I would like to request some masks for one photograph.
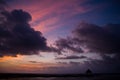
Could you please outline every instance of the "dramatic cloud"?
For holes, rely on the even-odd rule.
[[[88,57],[84,56],[77,56],[73,55],[71,56],[59,57],[55,59],[62,59],[60,60],[64,59],[62,60],[67,59],[86,59]]]
[[[62,50],[66,49],[67,46],[67,49],[72,51],[74,52],[78,51],[76,52],[81,53],[81,51],[86,52],[104,53],[120,53],[120,41],[119,43],[120,37],[120,27],[119,29],[120,25],[118,24],[111,24],[104,26],[104,27],[92,24],[85,23],[81,23],[72,33],[74,34],[70,37],[65,39],[61,39],[57,41],[55,42],[57,42],[56,45],[60,50]],[[74,48],[77,49],[79,50],[74,50]]]
[[[76,53],[81,52],[82,53],[83,52],[80,45],[77,45],[77,44],[73,42],[74,41],[70,39],[72,38],[67,37],[69,38],[65,39],[62,38],[57,41],[56,41],[55,45],[60,49],[58,50],[62,52],[59,53],[72,51],[74,52],[78,52]]]
[[[89,68],[91,69],[95,72],[113,72],[111,73],[119,72],[120,62],[120,30],[120,24],[108,24],[104,26],[100,26],[93,24],[85,23],[81,23],[81,24],[77,26],[77,28],[72,31],[72,35],[66,38],[62,38],[56,41],[56,44],[57,48],[61,50],[61,53],[67,53],[68,51],[68,55],[64,57],[58,57],[57,59],[67,60],[68,58],[69,60],[76,59],[86,59],[83,63],[82,65],[87,67],[85,68]],[[101,59],[94,59],[87,56],[68,56],[71,51],[74,55],[78,55],[74,53],[85,53],[84,54],[84,55],[88,54],[91,55],[91,53],[95,53],[100,55],[97,55],[101,57]],[[74,62],[70,62],[70,63],[75,65],[76,64],[79,65],[79,62]],[[79,49],[77,50],[74,50],[74,48],[77,49]],[[77,51],[79,50],[80,50],[81,51]]]
[[[0,13],[3,17],[4,18],[0,25],[0,56],[8,55],[12,56],[16,56],[16,54],[24,54],[26,55],[39,53],[37,52],[41,51],[46,51],[50,48],[48,48],[46,42],[46,38],[41,35],[43,34],[39,31],[35,31],[29,24],[29,20],[30,22],[32,18],[30,14],[29,13],[22,10],[14,10],[10,12],[6,11],[1,11],[1,13]]]

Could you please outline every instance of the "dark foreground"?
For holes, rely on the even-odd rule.
[[[0,80],[120,80],[120,74],[29,74],[25,73],[27,74],[19,73],[0,73]]]

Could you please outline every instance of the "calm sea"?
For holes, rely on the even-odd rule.
[[[4,79],[0,79],[1,80],[94,80],[92,78],[90,79],[91,78],[87,78],[75,77],[66,77],[68,78],[60,77],[56,77],[58,78],[54,77],[48,78],[36,77],[30,78],[32,77],[29,78],[26,77],[22,78],[14,78]]]
[[[113,75],[111,76],[101,76],[87,77],[51,77],[47,78],[43,77],[25,77],[23,78],[24,77],[20,78],[14,78],[4,79],[0,79],[1,80],[120,80],[120,76],[118,75]]]

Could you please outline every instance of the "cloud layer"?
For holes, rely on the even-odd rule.
[[[60,50],[65,51],[63,50],[67,48],[66,52],[68,50],[74,51],[72,52],[77,53],[75,52],[80,53],[81,53],[82,50],[84,52],[82,53],[87,52],[102,53],[107,53],[105,54],[109,53],[107,54],[112,53],[120,53],[120,41],[119,43],[120,37],[120,27],[119,29],[120,25],[118,24],[109,24],[105,26],[100,26],[93,24],[86,23],[82,23],[75,29],[74,29],[72,33],[74,33],[70,36],[68,37],[70,38],[62,39],[58,39],[60,40],[56,41],[56,45]]]
[[[84,56],[80,56],[72,55],[71,56],[59,57],[55,58],[57,59],[60,60],[58,59],[62,60],[66,60],[69,59],[67,60],[71,59],[69,60],[76,59],[86,59],[88,57]]]
[[[72,35],[66,38],[62,38],[56,41],[56,45],[59,50],[60,48],[61,53],[69,53],[71,52],[75,54],[73,55],[79,55],[74,53],[84,53],[85,56],[85,52],[86,53],[90,55],[93,53],[99,54],[98,57],[100,56],[102,58],[100,59],[87,58],[86,56],[81,57],[82,59],[85,58],[86,58],[86,60],[82,65],[86,66],[86,68],[90,68],[91,69],[95,71],[93,72],[110,72],[114,73],[115,72],[119,72],[120,62],[120,24],[108,24],[104,26],[100,26],[93,24],[82,22],[72,31]],[[69,59],[70,60],[75,59],[79,59],[81,58],[77,56],[68,56],[68,55],[65,57],[61,57],[57,59],[67,59],[65,60]],[[74,48],[77,49],[79,50],[74,50]]]
[[[41,1],[42,0],[38,1],[30,0],[29,2],[25,1],[22,1],[23,5],[22,3],[21,5],[21,1],[17,0],[13,0],[11,4],[10,4],[11,6],[14,5],[19,9],[20,8],[25,9],[25,10],[30,12],[33,16],[33,24],[31,25],[35,26],[35,28],[41,31],[42,30],[44,32],[52,30],[50,29],[55,29],[56,27],[61,25],[64,21],[62,20],[64,20],[75,15],[80,13],[81,14],[86,12],[92,9],[90,8],[89,10],[88,6],[80,6],[80,4],[82,4],[86,2],[86,0],[85,1],[75,0],[74,1],[72,0],[67,1],[61,0],[62,1],[57,0]],[[29,4],[26,4],[27,3]],[[32,5],[34,6],[31,6]],[[14,7],[13,8],[14,10]],[[39,24],[40,23],[42,24]]]
[[[3,19],[0,24],[0,56],[8,55],[12,56],[16,56],[16,54],[24,54],[26,55],[39,53],[37,52],[41,51],[45,51],[49,49],[48,48],[46,42],[46,38],[41,35],[43,34],[39,31],[35,31],[29,24],[29,21],[33,20],[32,19],[31,15],[29,13],[22,10],[14,10],[10,12],[2,10],[0,14],[1,14],[0,17],[4,18]]]

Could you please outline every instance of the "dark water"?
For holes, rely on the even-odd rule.
[[[95,80],[91,78],[87,78],[75,77],[66,77],[68,78],[61,77],[57,78],[59,77],[55,78],[57,77],[46,78],[38,77],[29,78],[25,77],[27,78],[14,78],[4,79],[0,79],[1,80]]]
[[[0,79],[1,80],[120,80],[120,76],[118,75],[112,75],[108,76],[109,75],[105,76],[101,76],[87,77],[48,77],[50,78],[46,77],[48,78],[42,77],[28,77],[14,78],[4,79]]]

